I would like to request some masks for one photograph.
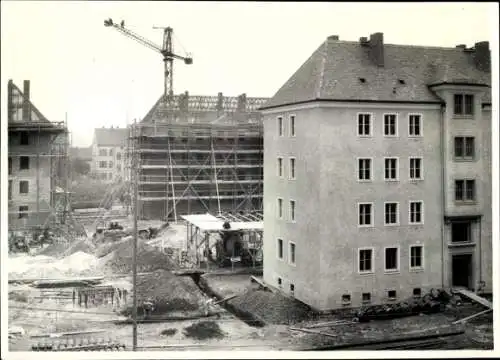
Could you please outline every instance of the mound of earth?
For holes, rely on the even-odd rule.
[[[193,338],[197,340],[202,340],[215,338],[217,339],[221,339],[225,337],[225,333],[222,331],[217,323],[213,321],[200,321],[189,326],[184,329],[184,335],[189,338]]]
[[[95,252],[95,257],[100,258],[104,257],[123,246],[122,244],[128,242],[130,242],[132,238],[131,236],[128,236],[120,240],[114,242],[101,244],[97,246],[97,248]]]
[[[312,313],[311,309],[306,305],[292,298],[289,298],[281,294],[272,292],[267,290],[257,289],[248,289],[245,293],[227,302],[237,310],[254,316],[258,319],[271,324],[278,324],[283,325],[296,323],[310,318]]]
[[[178,268],[178,265],[173,262],[169,257],[156,249],[152,246],[148,245],[141,240],[138,240],[137,251],[137,272],[148,272],[160,269],[171,270]],[[126,241],[118,242],[114,250],[103,258],[102,259],[101,263],[105,270],[115,273],[128,274],[132,272],[133,258],[133,239],[127,239]]]
[[[159,315],[174,312],[184,313],[195,312],[200,312],[206,301],[205,296],[190,277],[181,276],[177,276],[168,271],[160,269],[151,273],[138,275],[137,282],[137,299],[138,307],[137,312],[139,316],[143,315],[142,304],[146,301],[153,301],[155,307],[151,315]],[[132,312],[132,305],[130,302],[122,311],[122,315],[129,316]]]
[[[72,243],[66,251],[64,251],[63,256],[66,257],[78,252],[81,252],[89,254],[94,254],[96,250],[96,246],[95,245],[92,241],[91,239],[84,237],[86,238],[82,238],[78,239]]]

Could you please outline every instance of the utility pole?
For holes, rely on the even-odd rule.
[[[133,351],[137,351],[137,253],[138,231],[138,179],[139,168],[138,161],[138,153],[136,150],[138,138],[136,133],[137,129],[136,121],[134,121],[133,137],[132,141],[134,141],[133,160],[133,176],[134,174],[133,185],[134,192],[133,199],[133,309],[132,313],[133,321]]]

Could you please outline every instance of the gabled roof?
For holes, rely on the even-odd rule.
[[[125,146],[127,142],[129,131],[127,128],[95,128],[95,143],[99,146],[113,146],[111,147]]]
[[[316,100],[416,102],[442,102],[429,88],[430,84],[457,82],[491,86],[491,72],[481,71],[475,66],[472,53],[460,48],[448,48],[384,44],[384,67],[379,67],[370,59],[370,47],[356,42],[327,39],[261,109],[264,109]],[[483,102],[491,102],[491,91]]]

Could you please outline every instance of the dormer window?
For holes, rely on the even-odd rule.
[[[454,97],[454,114],[457,115],[465,116],[469,115],[473,115],[474,105],[473,107],[473,102],[474,100],[473,95],[467,94],[455,94]]]

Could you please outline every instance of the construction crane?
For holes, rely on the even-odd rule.
[[[191,56],[181,56],[174,53],[172,40],[173,30],[171,27],[163,27],[164,32],[163,37],[163,46],[161,47],[149,40],[133,32],[125,27],[125,22],[122,20],[120,24],[113,23],[113,19],[109,18],[103,22],[105,27],[112,27],[126,36],[162,54],[165,68],[164,75],[164,96],[167,107],[170,107],[173,96],[173,63],[174,59],[182,60],[184,63],[189,65],[193,63],[193,60]]]

